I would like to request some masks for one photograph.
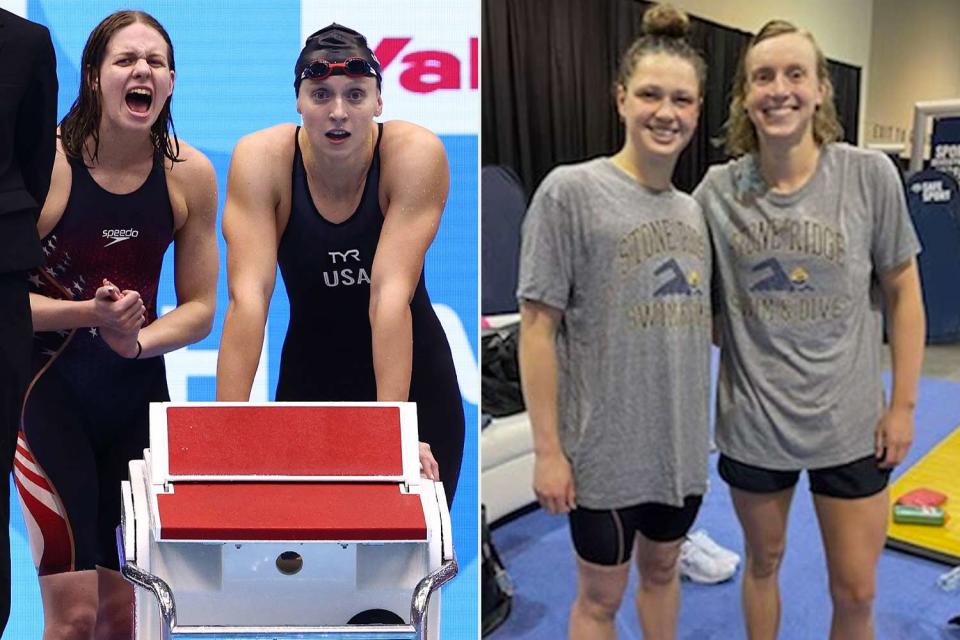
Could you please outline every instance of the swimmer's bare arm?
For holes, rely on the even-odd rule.
[[[269,161],[270,129],[242,138],[235,147],[231,162],[223,220],[223,231],[227,246],[227,262],[229,302],[223,329],[217,368],[217,401],[247,401],[249,397],[263,344],[268,308],[275,284],[278,246],[276,209],[279,203],[275,162]],[[285,174],[289,180],[289,165]]]
[[[118,301],[119,291],[113,291],[107,286],[101,286],[93,299],[83,300],[57,299],[34,293],[30,293],[30,298],[33,326],[36,331],[48,331],[67,330],[84,327],[108,327],[117,331],[134,332],[140,328],[144,311],[144,306],[138,294],[124,296]],[[65,210],[71,187],[71,168],[58,142],[49,190],[38,221],[38,233],[42,239],[54,228]],[[40,274],[41,291],[48,287],[52,290],[55,284]]]
[[[566,513],[575,507],[575,489],[571,468],[560,443],[558,416],[558,383],[556,345],[556,333],[562,317],[561,310],[536,301],[524,300],[521,306],[521,325],[519,345],[519,361],[524,397],[532,428],[535,454],[534,489],[541,506],[551,513]]]
[[[876,454],[879,459],[885,448],[886,454],[881,463],[881,467],[891,467],[903,461],[913,441],[914,427],[914,412],[925,344],[925,319],[918,270],[916,260],[912,258],[909,262],[880,275],[889,324],[889,340],[892,358],[892,391],[889,404],[877,427]]]
[[[411,377],[413,348],[411,302],[422,271],[425,254],[437,232],[449,189],[449,169],[445,152],[439,138],[424,128],[406,122],[392,122],[384,126],[385,137],[389,130],[390,142],[382,142],[383,158],[382,179],[388,199],[388,203],[372,269],[369,313],[372,335],[372,350],[378,401],[408,401]],[[428,443],[419,442],[419,457],[423,474],[432,480],[441,480],[441,472]]]
[[[181,162],[174,165],[167,176],[175,197],[179,197],[186,209],[186,217],[174,235],[174,273],[177,307],[143,328],[138,337],[142,350],[140,358],[152,357],[170,352],[203,339],[211,331],[216,303],[216,286],[218,270],[218,251],[216,233],[217,187],[215,172],[211,163],[202,153],[181,142]],[[127,353],[119,351],[121,355],[132,357],[138,355],[135,342]]]
[[[445,152],[438,138],[427,130],[408,123],[389,123],[392,128],[389,149],[385,141],[382,177],[389,201],[372,269],[369,314],[372,333],[372,349],[378,401],[408,401],[413,354],[412,321],[410,304],[422,272],[425,254],[436,234],[449,189],[449,171]]]

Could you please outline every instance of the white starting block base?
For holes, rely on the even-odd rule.
[[[177,468],[177,453],[195,446],[173,433],[155,449],[155,439],[167,430],[152,426],[164,420],[167,408],[191,409],[176,419],[187,422],[195,411],[216,411],[232,405],[153,405],[150,449],[144,459],[130,462],[130,481],[123,484],[123,521],[117,535],[123,575],[136,585],[136,640],[207,639],[277,640],[406,638],[439,640],[440,586],[456,574],[449,515],[442,484],[406,475],[386,481],[390,469],[373,471],[376,482],[357,482],[358,470],[344,469],[340,476],[315,475],[316,470],[291,474],[289,469],[276,469],[274,476],[241,477],[220,475],[207,478],[193,470],[185,482],[152,475],[152,470]],[[225,501],[250,494],[250,504],[234,516],[219,517],[190,496],[197,490]],[[401,447],[396,460],[406,458],[411,445],[416,451],[416,430],[406,428],[385,440]],[[315,500],[326,492],[348,491],[357,509]],[[354,616],[375,611],[387,615],[388,624],[350,624]],[[299,405],[295,407],[324,407],[328,419],[332,408],[356,413],[374,405]],[[265,503],[279,490],[286,496],[303,493],[305,500],[281,505]],[[275,408],[293,405],[251,405],[261,419]],[[166,450],[171,461],[151,461],[151,453]],[[331,509],[334,525],[324,528],[325,509]],[[276,539],[251,539],[266,530]],[[406,515],[401,517],[396,506],[402,504]],[[253,523],[238,528],[234,521]],[[321,428],[336,429],[327,422]]]

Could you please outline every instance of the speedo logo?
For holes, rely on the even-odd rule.
[[[102,230],[102,237],[110,241],[103,247],[107,247],[139,236],[139,230],[130,228],[132,229],[106,229]]]

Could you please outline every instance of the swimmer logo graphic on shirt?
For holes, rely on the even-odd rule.
[[[658,276],[665,273],[671,274],[669,281],[659,287],[654,293],[655,297],[673,294],[686,295],[700,295],[702,292],[695,288],[699,283],[700,279],[698,271],[691,271],[689,275],[685,274],[680,267],[675,259],[670,259],[659,266],[653,273]]]
[[[741,264],[750,274],[743,279],[748,283],[746,291],[730,300],[730,310],[746,318],[756,318],[760,321],[792,325],[813,323],[838,319],[844,316],[850,302],[846,295],[829,295],[825,280],[834,269],[843,266],[847,253],[846,240],[841,232],[820,221],[797,219],[775,219],[751,223],[733,236],[730,246],[739,258],[762,258],[757,262],[743,260]]]
[[[773,257],[760,263],[753,267],[754,272],[766,272],[770,274],[750,287],[750,291],[787,291],[791,292],[813,290],[807,283],[809,276],[806,270],[800,266],[793,268],[788,276],[781,262]]]
[[[701,232],[686,223],[676,220],[660,220],[638,226],[622,237],[619,242],[620,273],[629,278],[646,278],[655,285],[649,298],[627,306],[626,313],[632,325],[638,329],[681,327],[710,322],[710,309],[704,299],[701,274],[697,266],[683,266],[680,260],[693,258],[693,265],[701,265],[707,256],[706,241]],[[633,271],[639,267],[650,268],[649,275],[638,275]]]

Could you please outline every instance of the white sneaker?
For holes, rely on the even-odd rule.
[[[687,579],[697,583],[706,584],[715,584],[731,579],[736,572],[736,565],[732,565],[708,554],[703,548],[689,540],[684,540],[681,547],[679,562],[679,572],[682,579]]]
[[[707,554],[731,566],[735,569],[739,566],[740,556],[733,551],[725,548],[714,541],[707,533],[704,529],[700,529],[687,535],[687,540],[700,548]]]

